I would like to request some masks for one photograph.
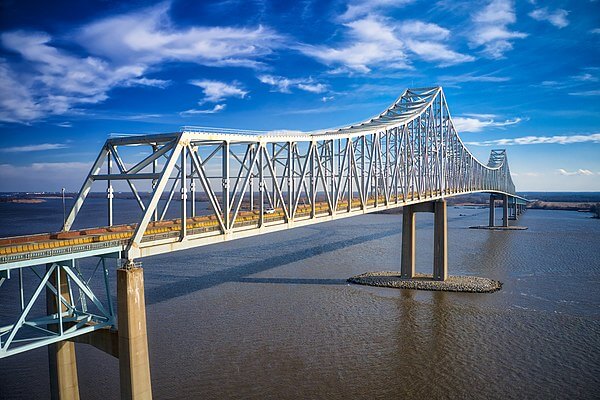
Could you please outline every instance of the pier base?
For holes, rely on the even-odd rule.
[[[445,281],[447,276],[447,209],[445,200],[432,201],[432,202],[403,206],[402,250],[401,263],[401,277],[404,279],[411,279],[415,277],[415,241],[416,237],[415,226],[415,213],[420,212],[430,212],[434,213],[434,247],[433,280]]]
[[[118,324],[120,380],[121,399],[152,399],[151,381],[148,350],[144,291],[143,268],[134,268],[126,269],[117,269]]]

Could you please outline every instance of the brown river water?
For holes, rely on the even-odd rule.
[[[488,222],[486,209],[451,207],[449,213],[449,274],[483,276],[503,281],[503,290],[489,294],[429,292],[365,287],[345,283],[347,277],[368,271],[399,270],[401,215],[366,215],[144,259],[149,345],[153,391],[155,399],[446,399],[501,399],[600,398],[600,221],[589,218],[591,214],[563,211],[528,210],[518,222],[529,230],[505,232],[467,229]],[[0,360],[0,399],[49,399],[47,351],[43,348]],[[76,345],[81,399],[115,399],[119,397],[118,360],[88,346]],[[0,204],[0,236],[26,233],[25,229],[43,231],[56,222],[42,217],[43,205]],[[417,215],[417,271],[430,273],[432,260],[432,215]],[[7,281],[0,289],[0,323],[5,324],[14,312],[16,282]],[[29,228],[15,227],[27,212]]]

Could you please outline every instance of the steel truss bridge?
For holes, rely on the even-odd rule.
[[[15,300],[20,313],[16,320],[0,327],[0,358],[51,344],[60,345],[66,339],[84,341],[80,336],[109,328],[116,333],[116,314],[111,302],[109,273],[117,265],[120,271],[132,271],[140,258],[255,235],[388,209],[442,201],[446,197],[479,192],[488,192],[521,210],[524,200],[516,195],[505,150],[492,150],[487,164],[479,162],[462,142],[452,122],[445,95],[440,87],[407,90],[384,112],[364,122],[338,129],[310,132],[259,132],[223,129],[187,127],[175,133],[110,137],[103,145],[77,196],[61,232],[0,239],[0,284],[9,278],[18,288]],[[106,190],[106,227],[71,230],[92,188]],[[138,223],[126,224],[115,220],[114,185],[127,187],[143,214]],[[47,301],[46,312],[36,318],[30,315],[35,303],[45,297]],[[104,293],[100,297],[89,282],[93,275],[104,280]],[[92,272],[79,267],[79,260],[91,257],[98,259]],[[30,285],[24,284],[24,276],[34,281],[32,293],[25,293]],[[198,210],[197,202],[208,202],[208,212]],[[119,351],[121,359],[128,350],[119,346]],[[177,209],[178,218],[166,217]]]

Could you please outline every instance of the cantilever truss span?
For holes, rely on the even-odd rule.
[[[488,163],[480,163],[463,144],[454,127],[443,91],[440,87],[407,90],[384,112],[367,121],[338,129],[310,132],[258,132],[223,129],[186,127],[175,133],[111,137],[106,141],[88,174],[60,233],[17,238],[0,239],[0,285],[12,276],[19,278],[21,316],[13,323],[0,327],[0,358],[114,325],[108,279],[104,296],[96,297],[89,281],[101,264],[103,272],[96,275],[107,277],[107,264],[116,258],[132,261],[141,257],[387,209],[473,192],[490,192],[522,200],[515,193],[505,150],[492,150]],[[92,188],[107,190],[106,227],[70,231]],[[142,217],[135,225],[116,221],[114,187],[127,188],[139,206]],[[30,312],[44,291],[50,296],[48,312],[40,317],[30,317]],[[33,294],[27,302],[22,277],[27,270],[37,276]],[[87,258],[99,257],[88,277],[78,261]],[[62,286],[65,294],[58,294]]]
[[[515,195],[505,150],[493,150],[487,165],[479,162],[463,144],[454,127],[442,88],[408,89],[383,113],[365,122],[337,129],[312,132],[256,132],[221,129],[185,127],[179,133],[114,137],[107,140],[91,170],[67,219],[65,229],[69,230],[94,182],[106,180],[108,196],[108,225],[113,225],[113,182],[125,180],[144,214],[125,247],[126,258],[130,259],[240,237],[455,195],[473,192],[492,192]],[[179,203],[179,230],[152,235],[174,203]],[[151,151],[140,160],[125,162],[120,153],[126,147],[145,145]],[[201,197],[209,203],[208,225],[197,215],[196,202]],[[134,184],[145,180],[152,188],[152,197],[143,199]]]

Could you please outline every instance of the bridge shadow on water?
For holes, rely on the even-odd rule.
[[[176,281],[153,287],[146,287],[146,304],[156,304],[229,282],[254,283],[299,284],[344,285],[346,280],[338,279],[270,278],[248,278],[248,276],[275,268],[348,247],[391,236],[400,234],[400,226],[398,229],[388,230],[360,236],[349,239],[326,243],[313,242],[311,248],[279,255],[237,266],[194,277],[189,277]]]
[[[245,283],[256,283],[279,284],[305,284],[310,285],[314,284],[319,285],[344,285],[348,282],[344,279],[322,279],[300,278],[241,278],[236,282]]]

